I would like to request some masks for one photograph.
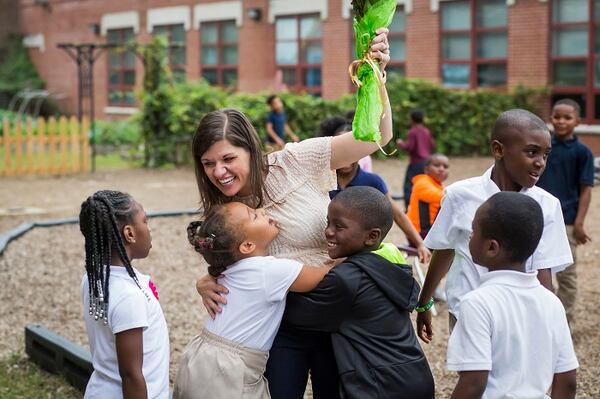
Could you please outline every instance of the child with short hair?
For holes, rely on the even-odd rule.
[[[305,292],[314,288],[328,271],[328,267],[303,266],[300,262],[268,256],[268,247],[279,233],[278,223],[267,216],[263,209],[253,209],[239,202],[230,202],[225,204],[213,206],[203,222],[192,222],[188,228],[188,238],[197,251],[201,253],[209,265],[208,272],[215,277],[220,277],[219,282],[228,289],[227,304],[222,307],[222,312],[214,319],[208,318],[201,333],[192,339],[184,351],[176,377],[173,398],[195,398],[228,399],[233,398],[262,399],[270,397],[264,375],[268,354],[280,324],[285,307],[287,291]]]
[[[275,95],[270,95],[267,99],[267,103],[271,109],[267,117],[266,132],[267,130],[267,145],[268,145],[277,149],[282,149],[286,142],[285,136],[287,135],[291,141],[298,142],[299,138],[294,133],[287,123],[287,119],[281,98]]]
[[[425,163],[432,153],[435,147],[435,142],[429,130],[424,124],[424,111],[417,109],[410,111],[411,126],[408,132],[406,141],[399,139],[396,140],[396,144],[399,149],[407,151],[410,156],[409,164],[406,171],[404,183],[404,195],[405,207],[408,208],[412,190],[412,180],[416,175],[424,173]]]
[[[433,302],[433,293],[443,276],[448,274],[445,286],[448,305],[450,330],[460,316],[458,304],[463,296],[479,286],[480,277],[488,271],[474,262],[468,248],[472,220],[478,207],[491,196],[500,191],[511,191],[520,192],[533,198],[541,205],[544,215],[544,231],[539,244],[532,256],[526,263],[527,272],[538,271],[538,279],[548,289],[552,289],[551,271],[560,271],[572,263],[560,203],[555,197],[535,185],[545,168],[547,158],[551,148],[550,135],[545,123],[537,116],[526,110],[514,109],[500,114],[492,129],[491,149],[496,162],[481,176],[467,179],[454,183],[446,188],[439,213],[425,240],[427,247],[433,249],[432,257],[418,303],[422,306]],[[426,343],[431,341],[433,334],[430,310],[417,314],[417,334]]]
[[[332,259],[345,258],[342,262],[329,272],[315,290],[307,294],[290,296],[288,300],[288,310],[283,317],[287,323],[310,330],[331,332],[334,351],[341,383],[341,397],[346,398],[366,399],[373,398],[414,398],[425,399],[434,397],[434,381],[426,358],[417,340],[409,314],[416,306],[419,287],[412,275],[412,271],[395,245],[382,243],[393,222],[390,202],[381,192],[372,187],[356,186],[347,188],[336,195],[328,206],[328,221],[325,233],[329,255]]]
[[[413,187],[410,199],[407,215],[409,219],[422,238],[425,238],[436,218],[438,213],[443,195],[443,182],[448,178],[449,160],[445,155],[437,153],[430,156],[426,162],[425,169],[425,173],[418,175],[413,178]]]
[[[158,298],[158,293],[149,276],[143,274],[131,265],[132,260],[146,258],[151,247],[151,232],[143,207],[129,195],[118,191],[103,190],[95,193],[82,203],[79,218],[81,232],[85,238],[86,272],[82,279],[81,288],[85,324],[90,345],[94,370],[85,390],[84,398],[119,398],[126,397],[169,398],[169,339],[167,325]]]
[[[531,197],[513,192],[499,192],[491,197],[478,208],[472,224],[472,234],[469,245],[473,261],[489,270],[481,279],[481,285],[463,297],[460,304],[460,317],[449,339],[447,363],[450,370],[459,372],[460,376],[451,398],[547,398],[546,393],[552,385],[552,398],[574,398],[576,391],[576,370],[579,366],[574,350],[564,309],[557,297],[541,285],[534,273],[527,273],[525,262],[534,252],[542,236],[544,227],[544,217],[541,206]]]
[[[584,228],[585,219],[591,200],[592,188],[594,184],[594,157],[589,148],[578,140],[574,133],[575,127],[579,124],[580,116],[580,107],[575,101],[568,99],[563,99],[556,102],[552,110],[551,119],[554,130],[552,138],[552,150],[550,154],[545,172],[540,178],[537,185],[557,197],[561,203],[564,220],[569,238],[570,247],[574,262],[572,266],[556,274],[558,285],[557,295],[565,307],[569,323],[574,320],[574,311],[577,294],[576,246],[587,243],[590,239]]]

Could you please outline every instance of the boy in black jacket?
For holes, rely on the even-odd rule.
[[[301,328],[331,332],[334,351],[340,376],[342,398],[376,398],[414,398],[425,399],[434,397],[434,382],[428,363],[418,342],[409,315],[416,305],[420,288],[412,276],[412,270],[396,247],[381,243],[393,224],[391,205],[384,195],[372,187],[356,186],[341,191],[329,205],[327,227],[325,231],[329,254],[332,259],[347,258],[329,272],[317,288],[308,294],[288,296],[284,321]]]

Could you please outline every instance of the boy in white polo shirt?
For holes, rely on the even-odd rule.
[[[480,286],[463,297],[460,304],[460,316],[449,340],[447,359],[448,368],[461,374],[451,398],[547,398],[546,393],[552,386],[552,398],[574,398],[576,391],[576,370],[579,366],[574,351],[564,309],[559,299],[540,284],[535,273],[527,273],[525,263],[534,251],[542,235],[544,220],[542,210],[536,201],[530,197],[515,192],[502,192],[494,195],[477,210],[473,224],[469,246],[473,261],[489,269],[489,273],[482,276]]]
[[[459,302],[464,295],[479,286],[480,277],[488,271],[472,260],[468,247],[472,221],[479,206],[490,197],[500,191],[520,192],[536,200],[542,208],[544,216],[544,228],[541,240],[534,253],[526,263],[527,272],[538,271],[538,279],[547,289],[552,289],[551,271],[559,271],[573,263],[559,200],[535,185],[545,168],[548,155],[551,149],[551,136],[545,124],[540,118],[528,111],[516,109],[503,112],[492,127],[491,147],[495,160],[494,165],[481,176],[459,181],[446,188],[440,211],[425,240],[426,247],[434,250],[420,296],[417,320],[417,333],[424,342],[429,343],[433,336],[430,307],[434,291],[443,276],[447,273],[446,288],[451,330],[459,314]]]

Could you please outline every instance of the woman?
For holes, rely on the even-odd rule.
[[[323,264],[329,260],[324,234],[329,191],[336,188],[335,170],[378,150],[377,143],[356,141],[350,132],[334,137],[315,138],[287,145],[284,149],[263,156],[258,135],[246,117],[239,111],[226,109],[209,113],[201,121],[193,140],[193,152],[197,181],[205,213],[216,204],[232,201],[240,201],[254,208],[261,207],[280,224],[280,234],[269,247],[271,255],[299,260],[305,264]],[[310,370],[314,399],[339,397],[337,369],[328,334],[303,331],[282,325],[271,349],[266,374],[273,399],[302,398]],[[226,304],[225,288],[217,284],[208,274],[197,281],[197,288],[211,317],[220,311],[219,303]],[[370,56],[379,61],[383,72],[389,59],[388,29],[378,29],[370,48]],[[392,138],[391,111],[385,86],[381,86],[381,94],[384,101],[384,112],[380,125],[382,147]]]

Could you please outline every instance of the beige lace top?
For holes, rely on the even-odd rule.
[[[308,265],[320,265],[330,258],[327,253],[324,232],[326,226],[327,208],[330,201],[328,192],[336,188],[337,181],[335,171],[330,170],[331,150],[331,137],[309,139],[298,143],[288,143],[283,150],[268,154],[269,172],[266,178],[266,189],[270,197],[266,195],[264,207],[267,214],[278,221],[281,231],[270,247],[270,254],[274,256],[295,259]]]

